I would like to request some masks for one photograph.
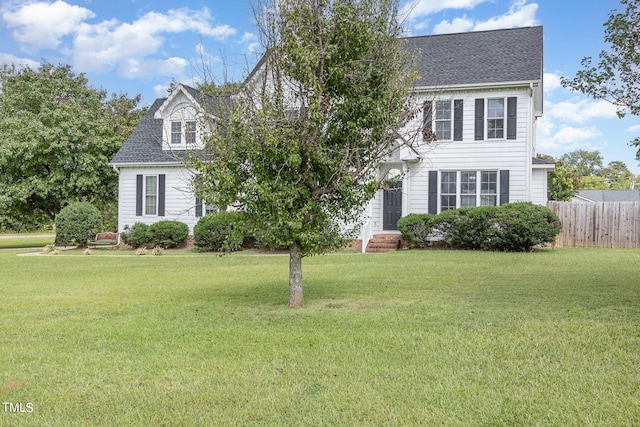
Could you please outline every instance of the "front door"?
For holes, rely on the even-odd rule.
[[[390,184],[388,189],[384,190],[383,201],[383,230],[398,230],[397,223],[402,215],[402,181],[397,181]]]

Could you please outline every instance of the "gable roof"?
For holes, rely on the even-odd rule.
[[[418,52],[418,72],[421,77],[418,86],[442,86],[518,82],[542,82],[543,62],[543,31],[541,26],[530,27],[414,37],[405,38],[406,44],[405,49],[410,52]]]
[[[580,190],[575,197],[588,201],[595,202],[617,202],[636,201],[640,201],[640,193],[636,190]]]
[[[167,151],[162,151],[162,142],[163,124],[162,119],[157,119],[153,116],[168,98],[158,98],[152,105],[116,154],[111,162],[112,165],[125,164],[148,163],[173,163],[177,162],[176,156],[183,157],[187,152]]]

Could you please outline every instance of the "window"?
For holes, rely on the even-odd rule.
[[[457,172],[441,172],[441,211],[443,211],[456,208],[457,190]]]
[[[185,138],[186,144],[192,144],[192,145],[196,143],[196,122],[194,121],[186,121],[185,128]]]
[[[146,176],[145,179],[144,199],[145,201],[145,215],[157,215],[158,197],[158,193],[157,176]]]
[[[498,174],[497,171],[458,171],[454,172],[441,172],[440,199],[440,211],[465,207],[488,206],[493,206],[497,205]]]
[[[481,189],[480,204],[483,206],[493,206],[497,205],[497,171],[481,171]]]
[[[487,99],[487,139],[504,139],[504,128],[505,120],[504,116],[505,110],[503,98],[499,99]]]
[[[475,171],[463,171],[459,174],[461,175],[461,190],[460,188],[461,196],[461,207],[476,207],[476,191],[477,177]]]
[[[172,121],[171,124],[171,144],[181,144],[182,142],[182,123],[179,121]]]
[[[451,101],[436,101],[435,116],[435,131],[438,141],[446,141],[451,140],[452,118],[452,114]]]

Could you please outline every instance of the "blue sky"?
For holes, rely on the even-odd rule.
[[[258,30],[254,23],[251,2],[247,0],[177,1],[155,0],[0,0],[0,63],[25,64],[36,68],[41,60],[56,64],[71,64],[76,72],[85,72],[91,85],[115,93],[143,94],[143,105],[148,105],[157,97],[165,96],[167,88],[172,79],[192,85],[203,76],[203,61],[218,80],[241,80],[262,54]],[[572,77],[579,68],[581,59],[586,56],[596,57],[605,46],[603,40],[603,25],[612,9],[621,8],[616,0],[403,0],[399,4],[406,18],[407,35],[423,35],[539,25],[544,25],[544,89],[545,105],[544,116],[538,123],[538,151],[555,157],[577,149],[600,150],[606,163],[616,160],[623,161],[636,174],[640,174],[640,167],[635,159],[635,149],[626,144],[640,134],[640,118],[632,117],[618,119],[612,106],[566,90],[559,83],[560,76]]]

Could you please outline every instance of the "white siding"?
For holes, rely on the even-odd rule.
[[[137,222],[151,224],[163,220],[176,220],[185,223],[189,226],[189,234],[193,234],[193,228],[199,219],[195,215],[195,197],[191,190],[190,182],[192,174],[187,169],[179,167],[130,168],[124,167],[120,169],[119,183],[118,229],[121,233],[126,225],[131,226]],[[165,216],[136,216],[136,175],[159,175],[163,173],[166,177],[165,188]]]
[[[428,172],[433,170],[438,171],[448,171],[509,170],[509,202],[528,201],[543,205],[547,203],[546,169],[532,170],[532,160],[534,149],[535,126],[532,93],[528,86],[510,88],[441,92],[424,94],[416,99],[417,105],[421,105],[424,101],[463,99],[463,141],[445,141],[428,144],[421,141],[421,134],[418,146],[421,160],[417,162],[409,161],[405,162],[406,174],[403,184],[403,197],[407,198],[403,215],[428,212]],[[505,107],[505,139],[495,139],[475,140],[475,98],[506,98],[517,97],[516,139],[506,139],[506,104]],[[382,190],[372,202],[373,232],[382,232]],[[423,117],[418,117],[406,127],[407,135],[420,129]],[[486,135],[486,107],[484,125]]]

